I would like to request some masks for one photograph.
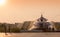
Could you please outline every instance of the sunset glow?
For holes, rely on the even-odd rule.
[[[14,22],[12,23],[17,22],[29,21],[33,20],[33,21],[39,18],[40,18],[41,14],[42,13],[44,17],[48,19],[48,21],[60,21],[59,18],[60,20],[60,0],[8,0],[6,3],[6,0],[0,0],[0,6],[2,6],[4,7],[0,7],[0,22],[8,22],[10,23]],[[4,5],[5,5],[6,6],[4,6]],[[40,12],[40,10],[41,10],[41,11]]]
[[[4,5],[6,2],[6,0],[0,0],[0,5]]]

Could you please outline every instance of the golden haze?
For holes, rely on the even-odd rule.
[[[44,17],[48,19],[50,21],[60,21],[60,0],[7,0],[7,3],[5,5],[1,6],[0,7],[0,22],[6,22],[10,23],[21,22],[26,21],[33,20],[33,21],[40,17],[41,13],[42,13]]]

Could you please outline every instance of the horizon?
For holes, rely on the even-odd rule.
[[[3,5],[3,2],[1,6],[0,4],[0,22],[13,23],[18,22],[18,23],[26,21],[32,21],[33,20],[34,21],[38,19],[38,17],[39,19],[42,13],[43,15],[43,17],[47,18],[49,22],[50,21],[60,22],[60,0],[6,0],[6,1]]]

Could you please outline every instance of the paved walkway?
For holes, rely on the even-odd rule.
[[[0,33],[0,37],[60,37],[60,33],[13,33],[9,34],[8,32],[8,35],[3,34],[5,33]]]

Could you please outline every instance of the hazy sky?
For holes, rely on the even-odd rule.
[[[44,17],[48,19],[50,21],[60,21],[60,0],[7,0],[7,1],[4,5],[0,5],[0,22],[14,23],[17,22],[29,21],[29,20],[33,21],[40,17],[41,13],[42,13]]]

